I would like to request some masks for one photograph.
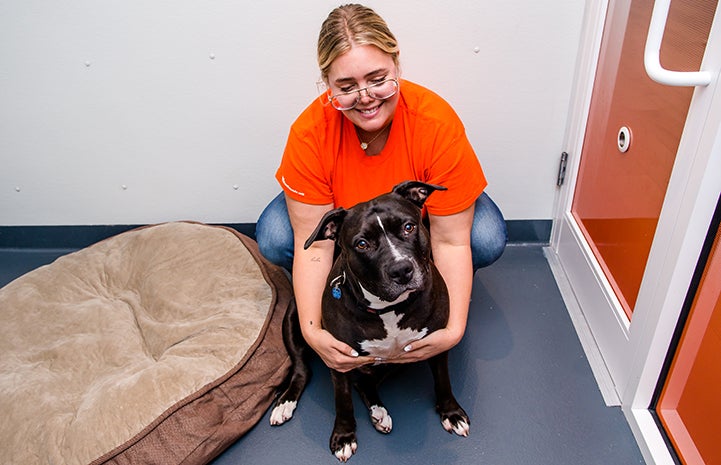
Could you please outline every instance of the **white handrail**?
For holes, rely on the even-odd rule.
[[[672,86],[705,86],[711,83],[712,77],[712,73],[708,71],[684,72],[667,70],[660,65],[660,50],[669,10],[671,0],[655,0],[645,48],[644,57],[644,63],[647,74],[653,80],[661,84]]]

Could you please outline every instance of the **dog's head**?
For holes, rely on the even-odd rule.
[[[360,287],[371,308],[381,309],[404,300],[411,292],[425,287],[430,265],[430,240],[428,231],[422,223],[421,210],[428,196],[436,190],[447,190],[443,187],[415,181],[406,181],[394,187],[393,191],[347,209],[339,208],[326,213],[305,243],[306,250],[314,241],[330,239],[335,241],[340,250],[340,257],[346,261],[350,276]]]

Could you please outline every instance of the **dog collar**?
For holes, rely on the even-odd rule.
[[[376,315],[382,315],[392,310],[392,307],[388,307],[381,309],[375,309],[371,307],[366,307],[366,311],[369,313]]]

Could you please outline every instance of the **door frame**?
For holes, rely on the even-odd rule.
[[[565,182],[557,194],[551,243],[547,255],[605,401],[609,405],[620,405],[648,463],[674,463],[652,413],[649,409],[660,378],[663,374],[664,364],[703,243],[721,191],[721,88],[718,71],[721,67],[721,5],[717,9],[701,69],[714,71],[711,84],[696,89],[692,101],[649,258],[632,321],[628,321],[612,289],[570,211],[577,178],[604,26],[608,10],[613,7],[608,0],[587,0],[563,150],[569,154]],[[609,308],[616,308],[615,331],[607,331],[610,318],[599,319],[597,313]],[[621,356],[611,348],[623,344],[629,351]]]

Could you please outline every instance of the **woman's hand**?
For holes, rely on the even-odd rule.
[[[413,342],[404,347],[404,351],[391,359],[383,360],[389,363],[411,363],[426,360],[445,351],[449,350],[459,342],[463,335],[463,331],[459,332],[448,328],[444,328],[433,332],[424,338]]]
[[[321,358],[326,365],[330,368],[340,372],[347,372],[363,365],[373,363],[376,361],[374,357],[361,356],[353,349],[348,345],[338,340],[326,330],[318,328],[306,332],[304,336],[306,340],[311,347]]]

